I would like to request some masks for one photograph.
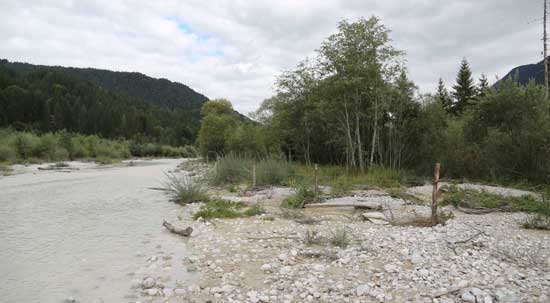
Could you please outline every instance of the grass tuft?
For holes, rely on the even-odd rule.
[[[351,238],[348,231],[344,227],[336,229],[336,231],[332,232],[330,237],[328,240],[330,244],[336,247],[345,248],[351,243]]]
[[[165,189],[172,195],[172,200],[176,203],[184,205],[185,204],[193,203],[208,200],[208,197],[206,193],[206,190],[202,184],[199,180],[193,180],[192,178],[185,175],[178,176],[178,175],[171,173],[166,173],[167,180],[164,184]]]
[[[202,205],[199,211],[196,212],[193,216],[194,219],[197,219],[201,217],[206,220],[216,218],[228,218],[249,217],[259,215],[264,213],[263,205],[257,204],[247,209],[243,210],[247,206],[241,202],[234,202],[218,199],[214,199],[216,200],[211,200]]]

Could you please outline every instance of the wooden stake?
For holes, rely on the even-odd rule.
[[[318,164],[315,164],[314,169],[314,180],[315,184],[314,185],[314,189],[315,199],[317,199],[318,193]]]
[[[433,223],[437,223],[438,219],[437,210],[437,200],[438,186],[440,170],[440,163],[436,163],[435,166],[434,176],[433,189],[432,197],[431,214],[431,218]]]
[[[256,166],[254,162],[252,170],[252,187],[255,188],[256,188]]]

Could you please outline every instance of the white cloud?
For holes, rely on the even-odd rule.
[[[231,1],[177,0],[159,1],[88,1],[80,0],[28,1],[0,1],[0,57],[29,63],[103,68],[115,70],[135,71],[184,83],[211,98],[224,97],[231,99],[238,110],[245,113],[257,108],[261,101],[272,94],[273,81],[281,71],[292,67],[307,56],[311,56],[324,38],[335,31],[337,22],[343,18],[377,15],[391,30],[395,46],[405,51],[411,77],[424,92],[433,90],[440,76],[451,85],[460,60],[465,56],[470,60],[475,76],[485,72],[490,78],[496,74],[502,76],[513,67],[541,60],[540,23],[530,21],[540,18],[542,1],[493,0],[479,1],[469,0],[441,1],[431,0],[385,1],[363,0],[341,1],[331,0]]]

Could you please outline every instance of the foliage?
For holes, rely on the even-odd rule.
[[[349,234],[349,233],[345,227],[341,227],[332,232],[330,238],[328,239],[330,244],[334,246],[342,248],[346,248],[351,242],[351,238]]]
[[[544,204],[543,203],[531,195],[527,195],[519,197],[493,194],[483,191],[479,191],[471,189],[461,189],[455,186],[450,186],[444,196],[442,203],[445,204],[450,204],[456,207],[473,208],[481,208],[498,209],[502,211],[542,212]]]
[[[11,129],[0,129],[0,162],[18,163],[23,162],[60,161],[78,159],[93,159],[99,162],[106,163],[110,163],[114,160],[127,158],[131,156],[178,157],[197,157],[193,147],[174,147],[149,143],[143,144],[119,140],[113,140],[105,139],[95,135],[83,135],[71,133],[64,130],[59,132],[51,133],[47,133],[40,135],[28,132],[15,131]]]
[[[452,95],[455,99],[455,103],[453,104],[452,111],[455,113],[461,113],[465,111],[468,106],[470,106],[476,94],[476,89],[468,61],[464,58],[461,63],[457,76],[456,83],[453,87]]]
[[[191,177],[184,175],[178,175],[171,173],[166,173],[167,180],[164,185],[165,189],[170,193],[174,202],[183,205],[191,203],[207,201],[209,199],[206,190],[200,180],[192,179]]]
[[[193,215],[193,219],[197,219],[201,217],[206,220],[214,218],[231,218],[246,217],[255,216],[260,214],[264,212],[261,205],[257,204],[243,211],[242,209],[246,207],[244,203],[240,203],[217,199],[215,199],[207,202],[201,206],[200,210]]]
[[[295,194],[287,198],[282,202],[281,206],[285,208],[303,208],[304,204],[311,201],[315,200],[315,195],[314,191],[310,189],[307,185],[301,184],[295,189]]]
[[[249,170],[252,166],[252,160],[248,158],[231,153],[229,154],[218,158],[213,167],[209,172],[208,176],[208,180],[210,184],[214,185],[233,184],[237,183],[244,182],[251,172]]]
[[[281,185],[287,181],[292,171],[292,165],[284,159],[274,156],[267,156],[256,159],[240,155],[234,153],[230,153],[221,157],[215,162],[214,166],[209,173],[209,182],[214,185],[244,183],[251,184],[253,171],[253,166],[256,165],[256,186],[271,185]]]
[[[137,73],[123,73],[101,70],[40,66],[21,63],[11,63],[6,60],[0,60],[0,99],[0,127],[12,126],[18,130],[44,133],[65,130],[89,135],[96,134],[106,138],[121,138],[137,140],[141,143],[154,142],[166,145],[184,145],[194,141],[200,118],[199,111],[206,98],[181,84],[159,79],[153,79]]]

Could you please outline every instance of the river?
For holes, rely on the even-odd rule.
[[[0,302],[46,302],[59,303],[68,298],[74,298],[78,302],[132,302],[137,291],[131,289],[132,280],[141,279],[144,274],[162,275],[171,274],[165,279],[180,280],[191,279],[188,274],[169,269],[185,256],[186,245],[185,240],[166,232],[161,225],[163,218],[175,218],[183,210],[180,206],[169,202],[165,192],[149,188],[159,187],[165,177],[164,173],[175,168],[181,160],[164,159],[143,162],[136,166],[118,166],[107,168],[87,168],[72,172],[42,171],[14,175],[0,178]],[[168,268],[148,268],[144,265],[150,256],[165,256]]]

